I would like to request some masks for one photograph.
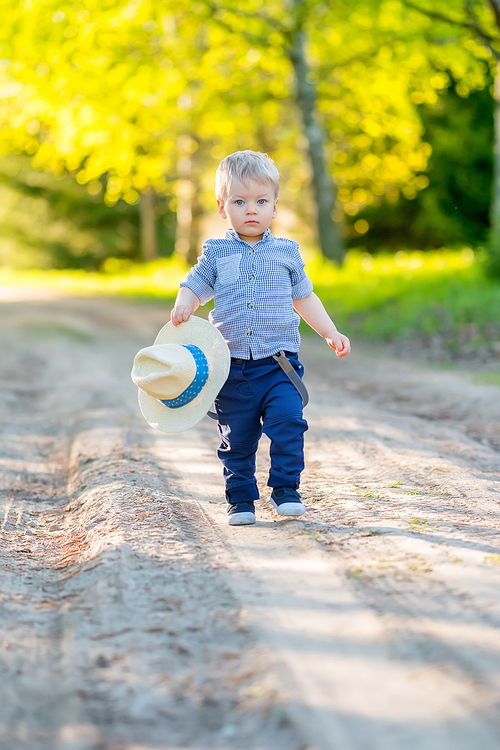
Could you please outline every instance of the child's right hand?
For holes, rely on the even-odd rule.
[[[176,327],[180,324],[189,320],[189,317],[196,311],[200,304],[200,301],[193,291],[187,287],[181,286],[178,293],[170,316],[172,324]]]
[[[189,305],[175,305],[171,312],[171,320],[172,324],[176,327],[181,323],[187,321],[192,313],[192,310],[190,306]]]

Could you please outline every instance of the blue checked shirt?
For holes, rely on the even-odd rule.
[[[240,239],[235,230],[229,229],[224,239],[209,239],[204,243],[202,254],[181,285],[190,288],[204,305],[214,296],[214,309],[209,316],[210,321],[218,328],[229,346],[232,357],[246,359],[267,357],[282,350],[297,352],[300,344],[298,328],[300,317],[293,309],[293,300],[307,297],[313,290],[312,283],[306,275],[297,242],[284,238],[275,238],[268,228],[262,239],[253,246]]]

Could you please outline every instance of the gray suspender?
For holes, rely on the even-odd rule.
[[[297,374],[292,365],[286,356],[283,350],[280,353],[272,356],[273,358],[279,365],[301,396],[303,408],[309,403],[309,398],[307,390],[299,375]],[[217,421],[217,416],[216,412],[211,410],[206,413],[211,418]]]
[[[300,377],[295,370],[283,351],[280,351],[280,353],[272,356],[275,361],[279,364],[281,368],[287,376],[301,396],[303,408],[307,405],[309,401],[308,393],[306,388]]]

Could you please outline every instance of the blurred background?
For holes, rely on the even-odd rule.
[[[248,148],[267,152],[274,158],[282,177],[278,220],[272,230],[298,240],[317,290],[336,319],[361,337],[417,343],[440,357],[495,361],[500,351],[500,7],[497,0],[250,0],[181,0],[107,0],[71,2],[56,0],[2,0],[3,23],[0,29],[0,270],[2,287],[41,286],[69,293],[119,294],[171,302],[180,279],[199,254],[206,236],[222,236],[226,228],[215,212],[214,174],[219,161],[232,151]]]

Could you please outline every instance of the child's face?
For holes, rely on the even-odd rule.
[[[272,185],[258,182],[250,179],[247,183],[233,182],[228,196],[225,201],[217,200],[218,211],[221,217],[228,220],[229,224],[238,234],[240,238],[252,245],[259,241],[277,214],[277,202]]]

